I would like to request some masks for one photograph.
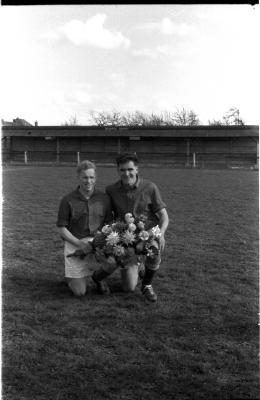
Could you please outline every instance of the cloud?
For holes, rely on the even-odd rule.
[[[170,18],[166,17],[161,20],[162,21],[155,22],[151,22],[142,24],[137,27],[139,29],[144,30],[148,32],[155,32],[160,33],[164,35],[174,35],[183,36],[187,35],[193,30],[192,26],[182,22],[183,23],[177,23],[173,22]]]
[[[168,18],[164,18],[161,22],[161,32],[166,35],[171,35],[175,34],[181,36],[183,36],[189,34],[192,29],[193,28],[189,25],[185,23],[175,24]]]
[[[158,53],[157,53],[156,49],[142,48],[144,49],[134,49],[132,53],[134,56],[141,57],[145,57],[152,58],[154,59],[158,57]]]
[[[165,44],[157,46],[153,49],[150,48],[136,49],[133,50],[132,54],[137,57],[145,57],[155,59],[161,56],[172,56],[176,55],[176,53],[172,48],[172,47],[166,44]]]
[[[127,48],[130,46],[130,41],[128,38],[124,37],[122,33],[117,31],[111,31],[105,28],[104,24],[107,17],[105,14],[97,14],[90,18],[85,22],[75,19],[68,22],[55,30],[50,31],[44,36],[51,40],[58,40],[64,38],[68,40],[72,43],[77,46],[86,45],[107,49],[115,49],[120,47]]]
[[[88,85],[82,84],[75,84],[69,85],[65,84],[51,90],[51,100],[54,105],[62,108],[62,107],[66,110],[74,110],[78,108],[86,111],[86,107],[90,108],[95,107],[97,103],[104,108],[114,102],[118,100],[118,96],[114,93],[103,89],[100,92],[99,88]]]
[[[115,88],[120,89],[121,89],[125,88],[126,84],[125,77],[123,73],[117,72],[118,73],[114,72],[110,74],[110,79]]]

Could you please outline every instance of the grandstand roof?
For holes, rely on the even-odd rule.
[[[122,126],[114,127],[84,126],[2,126],[2,137],[9,137],[68,137],[72,136],[77,137],[102,137],[106,136],[117,137],[172,137],[183,137],[187,138],[200,137],[258,137],[259,133],[259,125],[234,125],[222,126],[202,125],[200,126],[181,126],[145,127],[136,127]]]

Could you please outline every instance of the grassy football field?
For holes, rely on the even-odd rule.
[[[258,367],[258,172],[242,170],[209,170],[158,168],[141,168],[142,176],[155,182],[159,187],[168,210],[170,221],[163,261],[153,285],[158,297],[157,304],[146,304],[140,292],[140,283],[134,293],[123,293],[120,289],[120,276],[116,273],[107,279],[113,293],[108,296],[97,295],[90,281],[87,295],[81,299],[73,298],[64,282],[63,245],[56,231],[55,225],[60,198],[77,186],[75,167],[13,167],[3,167],[2,319],[2,400],[118,400],[259,399]],[[117,178],[116,169],[98,167],[98,187],[102,189]]]

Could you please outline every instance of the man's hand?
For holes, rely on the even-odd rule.
[[[95,256],[96,260],[100,263],[103,263],[107,261],[106,257],[103,253],[101,249],[97,248],[95,250]]]
[[[77,257],[81,259],[84,259],[86,255],[84,251],[82,249],[78,249],[74,251],[74,252],[67,255],[68,258],[73,257]]]
[[[168,214],[165,208],[164,208],[160,210],[156,213],[156,214],[159,220],[159,226],[161,230],[162,233],[160,239],[160,249],[161,253],[164,249],[165,247],[165,238],[164,236],[166,232],[169,223],[169,219]]]
[[[79,240],[78,245],[78,249],[76,250],[72,253],[66,256],[69,258],[70,257],[78,257],[82,259],[84,259],[86,255],[92,252],[93,248],[91,244],[92,243],[87,243],[81,240]]]
[[[166,244],[165,239],[165,238],[163,234],[162,233],[159,239],[160,243],[160,252],[163,252],[165,247],[165,242]]]
[[[86,255],[92,252],[93,248],[93,246],[89,242],[87,243],[81,240],[79,240],[79,245],[78,243],[79,250],[82,250],[85,255]]]

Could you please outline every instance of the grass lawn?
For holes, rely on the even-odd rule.
[[[76,186],[75,167],[4,167],[3,172],[3,245],[2,296],[2,400],[117,400],[259,399],[258,368],[258,177],[257,171],[229,170],[182,170],[166,168],[142,168],[142,175],[158,184],[167,205],[171,222],[167,234],[167,245],[161,267],[153,285],[158,296],[157,304],[146,304],[140,292],[140,283],[134,294],[121,293],[119,276],[116,272],[108,281],[113,293],[108,296],[99,296],[89,280],[89,293],[82,299],[73,298],[64,282],[63,245],[55,229],[59,199]],[[115,169],[100,167],[98,171],[98,187],[103,188],[117,178]]]

